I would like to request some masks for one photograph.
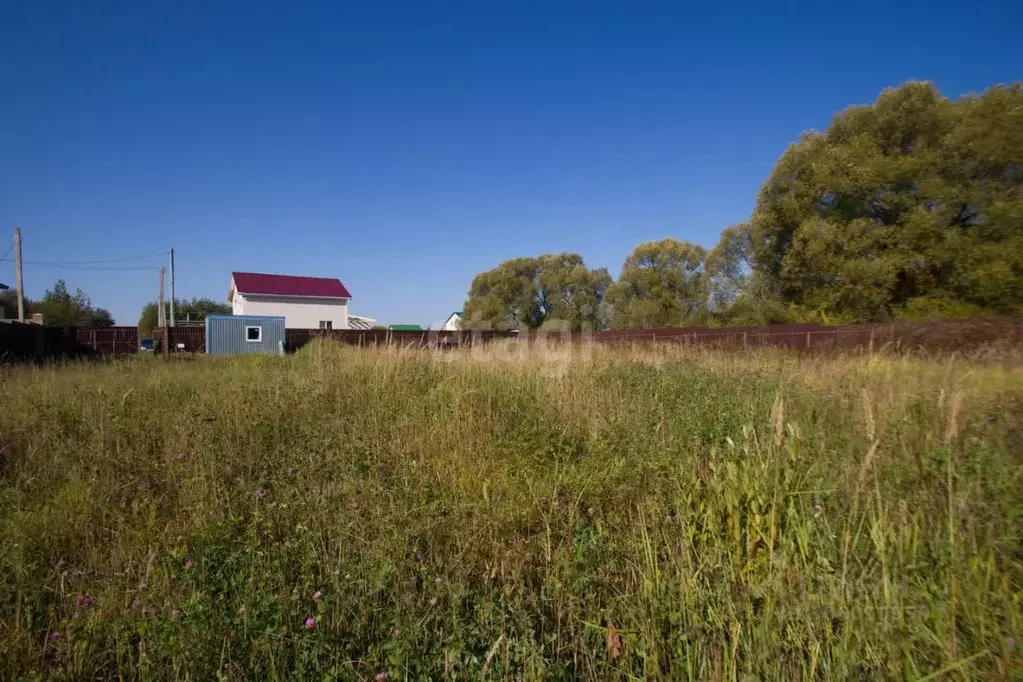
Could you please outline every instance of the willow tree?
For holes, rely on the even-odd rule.
[[[463,326],[534,330],[545,326],[574,331],[597,329],[603,326],[603,298],[612,279],[605,268],[590,270],[578,254],[562,253],[508,260],[474,278],[463,311]]]
[[[708,281],[705,270],[706,251],[702,247],[670,238],[646,242],[637,246],[624,262],[619,278],[607,291],[607,300],[611,307],[613,326],[620,328],[647,328],[679,326],[695,322],[706,311]]]
[[[1019,85],[991,88],[982,94],[953,101],[941,96],[932,84],[912,82],[883,93],[873,105],[851,107],[837,115],[827,131],[807,133],[784,153],[760,193],[750,227],[750,247],[756,271],[783,302],[838,319],[874,320],[905,316],[1019,311],[1023,299],[1023,94]]]

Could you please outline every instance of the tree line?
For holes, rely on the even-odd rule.
[[[509,260],[474,277],[464,309],[464,326],[531,329],[554,326],[567,329],[648,328],[701,324],[748,325],[793,322],[845,323],[948,318],[1023,312],[1023,92],[1019,83],[952,100],[942,96],[931,83],[910,82],[882,93],[874,104],[850,107],[836,115],[826,132],[807,132],[784,152],[758,194],[755,210],[747,221],[725,228],[713,249],[670,238],[642,243],[626,258],[617,281],[603,268],[589,269],[577,253],[550,254]]]
[[[52,288],[47,290],[40,300],[23,299],[26,318],[41,313],[45,324],[59,326],[94,327],[113,327],[114,321],[108,310],[94,306],[89,297],[79,288],[72,294],[63,279],[58,279]],[[226,314],[231,312],[230,305],[205,298],[175,299],[175,318],[179,323],[202,322],[208,314]],[[158,304],[154,301],[144,305],[138,324],[141,336],[150,336],[157,325]],[[7,289],[0,292],[0,308],[5,319],[17,319],[17,291]],[[169,318],[169,302],[165,301],[165,313]]]
[[[79,288],[73,293],[68,290],[66,282],[62,279],[58,279],[52,288],[45,291],[44,295],[40,300],[22,299],[26,319],[35,314],[42,314],[45,325],[92,327],[109,327],[115,323],[109,310],[94,306],[88,296]],[[17,306],[17,294],[15,290],[8,289],[0,293],[0,305],[5,319],[16,319],[18,311]]]

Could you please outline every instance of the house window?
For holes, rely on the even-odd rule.
[[[247,342],[261,342],[261,336],[262,328],[259,326],[246,326],[246,338]]]
[[[320,320],[319,323],[319,329],[324,330],[332,330],[332,320]]]

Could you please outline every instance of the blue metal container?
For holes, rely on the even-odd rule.
[[[285,339],[285,317],[218,315],[209,315],[206,319],[206,353],[210,355],[233,355],[253,353],[283,354]]]

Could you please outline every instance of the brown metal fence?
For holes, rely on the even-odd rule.
[[[130,354],[138,352],[140,344],[138,327],[120,326],[100,328],[76,328],[76,334],[77,342],[80,347],[79,352],[89,351],[93,354],[108,355],[115,355]]]
[[[132,354],[138,351],[139,346],[138,331],[136,327],[81,328],[60,326],[47,326],[29,323],[5,322],[0,324],[0,361],[18,362],[70,358]]]
[[[287,329],[285,342],[287,351],[295,351],[315,339],[327,339],[349,345],[363,347],[386,346],[397,346],[421,348],[430,347],[463,347],[485,344],[495,339],[515,337],[516,332],[496,331],[414,331]],[[171,329],[171,350],[189,352],[205,352],[205,326],[178,326]],[[154,345],[157,351],[162,350],[165,329],[159,328],[153,331]]]
[[[864,325],[824,326],[811,324],[721,328],[697,327],[670,329],[601,331],[590,334],[552,334],[544,336],[545,340],[556,342],[590,341],[611,345],[661,342],[740,348],[783,347],[795,349],[874,348],[893,346],[905,349],[951,350],[966,349],[995,343],[1017,345],[1023,342],[1023,317],[992,317],[958,321]],[[131,354],[139,351],[139,337],[137,327],[77,328],[7,322],[0,324],[0,361],[39,361],[47,359]],[[343,330],[287,329],[286,348],[293,352],[314,339],[323,338],[358,347],[395,346],[422,348],[452,348],[484,345],[499,339],[521,339],[532,342],[539,338],[536,334],[489,330],[452,332],[439,331]],[[170,336],[173,351],[205,352],[205,327],[200,324],[172,327]],[[155,349],[161,350],[165,333],[163,329],[156,329],[153,334]]]
[[[596,342],[612,344],[644,342],[670,342],[699,345],[711,345],[740,348],[783,347],[798,349],[812,349],[896,346],[907,349],[957,350],[995,343],[1018,344],[1023,338],[1023,317],[992,317],[957,321],[831,326],[813,325],[774,325],[757,327],[701,328],[607,331],[597,332],[591,335]]]
[[[289,350],[296,350],[314,339],[322,338],[360,347],[387,346],[397,346],[421,348],[448,347],[452,348],[484,345],[496,339],[517,337],[517,332],[492,330],[466,331],[415,331],[286,329],[286,344]]]
[[[205,325],[185,325],[170,328],[171,350],[178,352],[200,353],[205,351]],[[164,328],[158,328],[153,330],[154,350],[158,352],[162,351],[165,333]]]

